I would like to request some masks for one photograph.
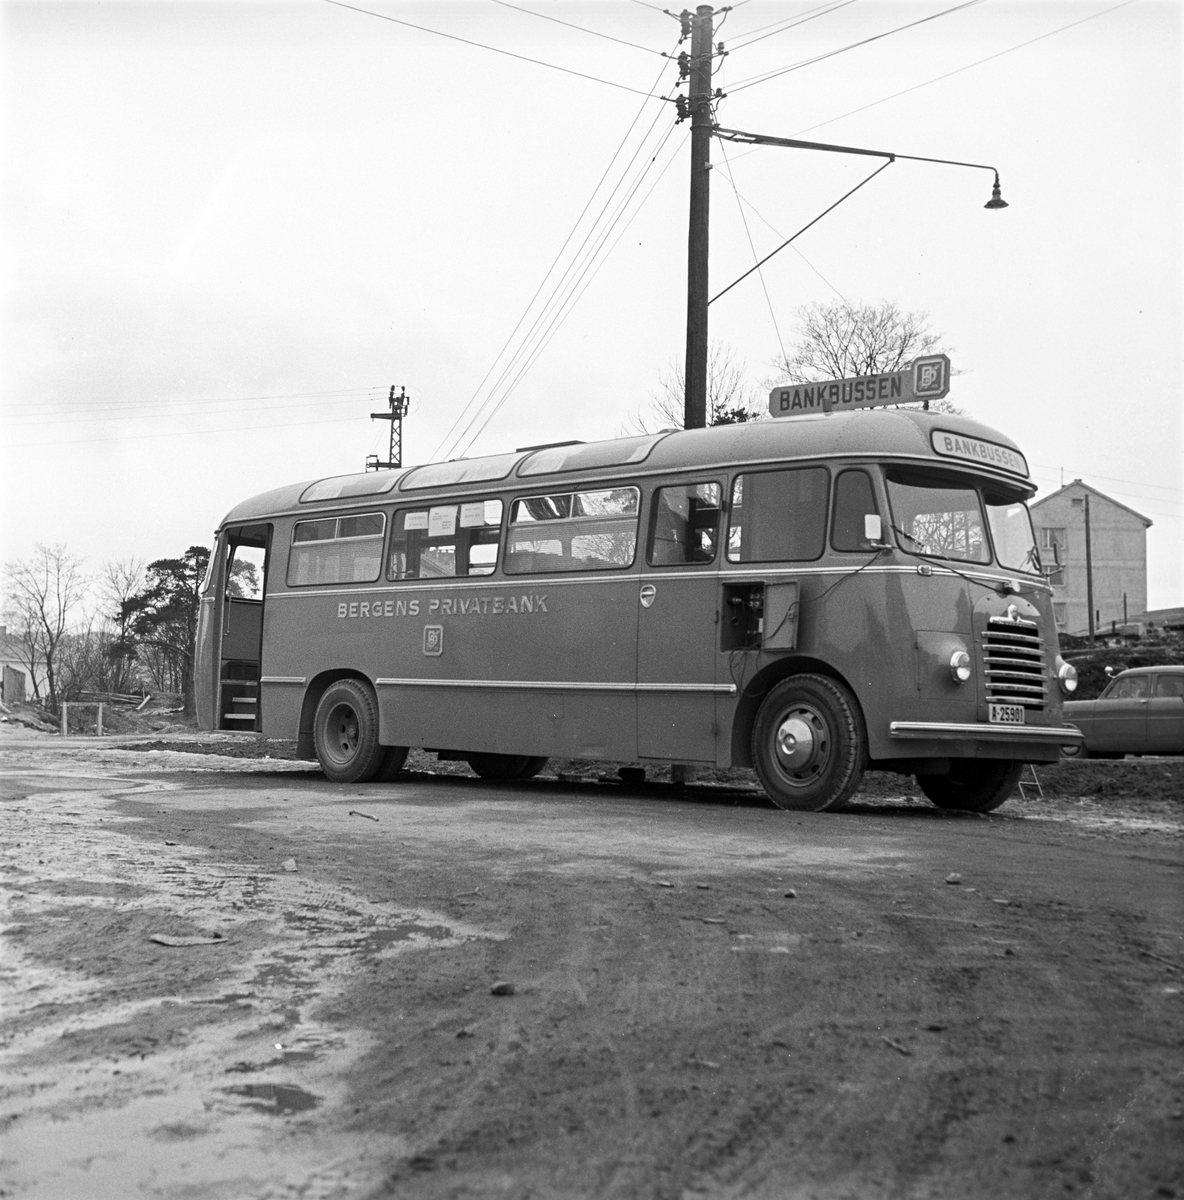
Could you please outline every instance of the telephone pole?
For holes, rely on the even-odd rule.
[[[395,469],[401,467],[402,446],[402,423],[408,409],[409,401],[404,387],[400,385],[399,392],[396,396],[395,385],[391,385],[388,399],[389,413],[370,413],[371,419],[390,421],[390,435],[387,461],[380,461],[376,454],[367,456],[365,467],[366,471],[384,469]]]
[[[1091,646],[1095,643],[1095,618],[1093,584],[1090,503],[1089,495],[1084,495],[1084,518],[1088,620],[1088,641]]]
[[[713,30],[713,8],[709,5],[699,5],[692,20],[688,99],[691,122],[691,164],[688,248],[688,293],[684,409],[684,428],[704,428],[707,422],[708,301],[710,164]]]

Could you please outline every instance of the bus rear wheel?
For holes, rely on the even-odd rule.
[[[378,707],[374,694],[366,684],[354,679],[342,679],[330,685],[319,701],[314,719],[314,742],[318,759],[326,776],[333,782],[344,783],[366,782],[372,779],[383,765],[388,749],[379,743]]]
[[[822,675],[798,675],[777,683],[762,703],[753,728],[752,757],[762,785],[772,801],[780,808],[805,811],[818,811],[840,807],[857,789],[866,761],[866,737],[862,715],[855,697],[843,684]]]
[[[944,809],[971,812],[988,812],[998,808],[1013,794],[1020,780],[1024,764],[1007,760],[962,760],[953,760],[949,774],[933,775],[917,774],[916,779],[919,787],[935,805]]]
[[[473,771],[483,779],[500,781],[526,779],[536,776],[546,764],[548,759],[544,757],[473,753],[466,756],[466,760]]]

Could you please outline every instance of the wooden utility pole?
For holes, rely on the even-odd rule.
[[[1092,569],[1091,525],[1090,516],[1090,499],[1088,493],[1084,497],[1084,514],[1087,590],[1088,618],[1088,641],[1091,646],[1095,641],[1095,618]]]
[[[692,22],[688,99],[691,118],[691,163],[688,247],[688,294],[686,356],[684,378],[684,428],[703,428],[707,425],[708,277],[711,118],[713,11],[711,5],[699,5]]]

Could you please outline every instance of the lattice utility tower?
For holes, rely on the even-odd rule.
[[[389,413],[371,413],[371,419],[391,421],[388,461],[380,461],[377,454],[368,455],[365,466],[366,471],[401,468],[402,446],[402,422],[408,410],[409,401],[404,388],[401,384],[397,395],[395,385],[391,385],[389,397]]]

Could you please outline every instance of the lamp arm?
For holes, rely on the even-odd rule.
[[[998,181],[998,169],[991,165],[911,155],[789,138],[783,138],[726,129],[717,126],[712,129],[713,135],[722,139],[747,144],[780,146],[792,148],[886,158],[891,161],[899,159],[961,166],[992,171]]]

